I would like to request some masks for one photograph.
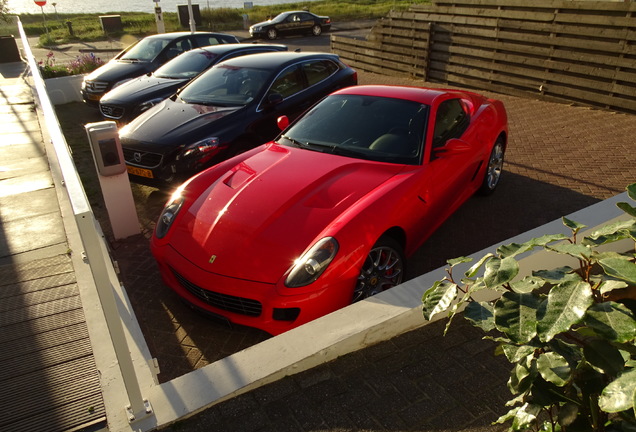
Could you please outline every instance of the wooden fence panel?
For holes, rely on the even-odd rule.
[[[332,35],[332,49],[355,67],[372,72],[406,74],[429,81],[544,99],[570,102],[632,113],[636,113],[636,2],[553,0],[434,0],[434,4],[416,5],[404,12],[392,12],[372,29],[367,41],[356,41]]]

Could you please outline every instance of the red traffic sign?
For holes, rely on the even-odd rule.
[[[41,7],[45,6],[46,4],[46,0],[34,0],[36,5],[37,5]]]

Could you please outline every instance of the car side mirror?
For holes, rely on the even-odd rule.
[[[471,146],[467,142],[456,138],[454,138],[447,141],[443,146],[433,149],[433,157],[437,158],[440,157],[446,157],[461,154],[471,150]]]
[[[274,106],[279,104],[283,102],[284,98],[283,97],[280,93],[273,93],[268,95],[267,100],[267,105],[270,106]]]
[[[287,128],[289,124],[289,120],[287,116],[283,115],[283,116],[278,117],[277,122],[278,127],[281,131],[286,129]]]

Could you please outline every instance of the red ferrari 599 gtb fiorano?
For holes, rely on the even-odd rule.
[[[291,125],[274,141],[215,165],[185,182],[167,204],[158,221],[151,245],[164,281],[192,306],[235,323],[255,327],[276,335],[403,282],[405,258],[414,252],[457,208],[476,192],[493,193],[500,179],[508,137],[507,115],[502,102],[465,91],[389,86],[354,86],[335,92],[321,101]],[[278,122],[285,128],[287,121],[283,116]]]

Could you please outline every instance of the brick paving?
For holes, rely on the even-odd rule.
[[[215,406],[170,428],[174,430],[267,431],[355,431],[503,430],[490,424],[504,410],[503,403],[509,395],[505,385],[508,374],[507,362],[493,355],[493,345],[482,340],[479,332],[457,319],[447,337],[442,337],[443,324],[437,323],[341,358],[317,368],[282,380]],[[510,134],[504,176],[497,192],[488,198],[472,198],[444,224],[408,262],[409,276],[413,277],[443,265],[448,258],[467,255],[624,191],[625,186],[636,180],[633,156],[636,152],[636,116],[498,95],[506,104],[509,116]],[[111,244],[120,267],[121,275],[149,346],[161,369],[160,380],[164,382],[215,361],[266,339],[268,335],[257,330],[241,327],[229,328],[191,311],[162,283],[148,248],[148,240],[152,226],[147,226],[144,235]],[[425,85],[411,80],[360,73],[359,83]]]

